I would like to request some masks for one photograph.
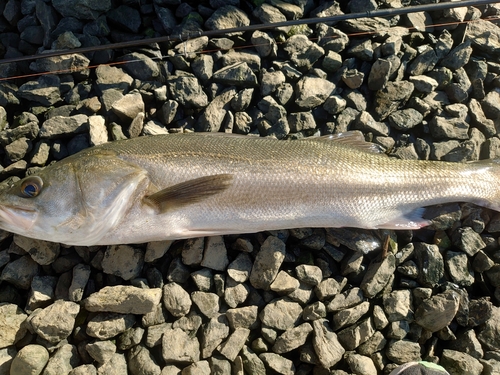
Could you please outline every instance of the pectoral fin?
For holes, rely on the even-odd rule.
[[[218,175],[206,176],[183,182],[166,188],[144,198],[145,203],[155,208],[159,214],[191,204],[200,202],[214,195],[221,193],[231,186],[233,178],[232,174],[220,174]]]

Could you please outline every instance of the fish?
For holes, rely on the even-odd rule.
[[[423,218],[425,207],[452,202],[468,202],[500,212],[500,163],[494,160],[466,163],[420,160],[403,160],[388,156],[379,146],[365,141],[360,132],[352,131],[341,134],[292,140],[281,140],[265,137],[199,133],[145,136],[102,144],[82,151],[50,165],[0,190],[0,228],[27,237],[77,246],[129,244],[217,235],[253,233],[262,231],[309,227],[335,228],[348,227],[371,229],[419,229],[431,223]]]

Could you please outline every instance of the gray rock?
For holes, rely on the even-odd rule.
[[[279,374],[288,375],[295,374],[295,367],[292,361],[277,354],[271,353],[263,353],[258,356],[269,368]]]
[[[250,333],[249,329],[240,327],[235,329],[227,339],[218,347],[218,351],[231,362],[234,362],[241,349],[242,349]]]
[[[51,305],[36,313],[30,322],[34,330],[39,336],[53,344],[57,343],[67,338],[71,333],[74,327],[76,317],[80,310],[80,306],[73,302],[58,300]]]
[[[250,24],[250,20],[246,14],[243,11],[232,5],[227,5],[217,9],[210,17],[205,23],[205,27],[210,30],[222,30],[232,28],[236,28],[244,26],[248,26]],[[226,35],[230,36],[236,33],[232,33]]]
[[[163,241],[159,241],[149,242],[147,245],[144,257],[144,261],[147,263],[153,262],[154,260],[159,259],[164,256],[169,249],[173,242],[172,240],[167,240]]]
[[[359,287],[363,290],[364,295],[370,298],[373,297],[383,290],[393,275],[396,268],[396,261],[393,254],[388,254],[385,258],[372,261],[367,270]]]
[[[334,312],[338,311],[355,306],[363,302],[364,298],[363,291],[359,288],[355,287],[349,289],[341,294],[337,294],[327,306],[327,312]]]
[[[254,90],[253,88],[247,88],[240,90],[231,101],[231,108],[238,113],[235,114],[236,117],[240,112],[237,111],[245,111],[248,107],[250,104]],[[245,113],[249,118],[251,117]]]
[[[285,245],[283,241],[273,236],[269,236],[261,246],[260,251],[257,253],[250,276],[250,282],[255,288],[260,289],[268,290],[271,284],[274,280],[285,257]]]
[[[276,57],[278,48],[276,42],[269,34],[259,30],[253,32],[251,39],[253,45],[254,45],[258,53],[262,57]],[[291,3],[286,5],[292,5]]]
[[[266,96],[271,94],[276,91],[278,87],[285,83],[286,77],[282,71],[268,71],[263,69],[260,76],[260,90],[262,96]]]
[[[474,256],[479,250],[484,249],[486,245],[479,234],[474,231],[471,227],[465,227],[463,228],[459,228],[453,233],[452,238],[453,244],[470,256]]]
[[[60,249],[60,245],[55,243],[39,240],[29,238],[18,235],[14,235],[13,239],[15,244],[27,252],[28,252],[34,261],[41,265],[47,265],[52,263],[59,255]]]
[[[500,89],[496,88],[486,94],[488,95],[481,101],[482,108],[486,116],[491,119],[495,119],[500,113],[500,106],[499,102],[500,98]]]
[[[190,375],[194,374],[201,375],[210,375],[216,372],[212,372],[211,367],[208,361],[203,360],[194,363],[184,368],[182,371],[183,374]]]
[[[259,71],[261,66],[261,60],[258,54],[252,51],[242,51],[238,52],[234,51],[229,51],[222,56],[221,61],[223,66],[227,66],[235,64],[235,63],[244,62],[249,66],[252,71]]]
[[[100,364],[103,364],[110,360],[116,352],[116,346],[110,339],[105,341],[97,341],[90,343],[88,343],[85,347],[86,350],[93,359]]]
[[[402,364],[415,361],[420,361],[421,357],[420,353],[421,349],[420,345],[418,343],[407,340],[391,340],[387,346],[385,353],[388,359],[398,364]]]
[[[224,299],[228,306],[232,308],[236,307],[240,304],[246,301],[249,294],[250,290],[249,286],[245,283],[239,283],[235,281],[228,277],[226,287],[224,293]]]
[[[474,282],[474,274],[468,261],[466,253],[460,252],[448,251],[446,254],[446,263],[447,269],[452,281],[457,284],[461,286],[471,286]]]
[[[348,69],[350,70],[345,70],[342,75],[342,80],[346,85],[348,87],[351,89],[356,89],[360,87],[363,83],[364,77],[364,73],[360,72],[356,69]]]
[[[337,333],[337,336],[339,341],[346,350],[353,350],[365,342],[374,334],[375,330],[371,318],[367,318],[354,325],[350,326]]]
[[[428,45],[419,48],[420,52],[416,58],[412,61],[408,68],[409,74],[415,76],[421,75],[433,69],[437,62],[438,58],[433,48]]]
[[[483,366],[477,359],[473,357],[468,354],[459,352],[454,350],[444,349],[440,360],[440,364],[448,370],[452,374],[462,374],[479,375],[483,373]]]
[[[136,91],[129,93],[113,103],[111,109],[122,121],[131,122],[137,115],[145,110],[145,106],[142,97],[140,93]]]
[[[342,56],[336,52],[332,51],[328,51],[323,59],[321,66],[324,70],[330,73],[334,73],[339,70],[339,69],[342,65]]]
[[[88,116],[81,114],[67,117],[61,116],[56,116],[49,119],[44,122],[41,127],[39,134],[41,138],[48,138],[50,139],[59,137],[72,135],[76,133],[83,133],[89,131]]]
[[[381,350],[386,346],[387,342],[383,335],[380,331],[376,331],[372,337],[371,337],[364,343],[358,348],[358,352],[363,355],[370,356],[375,353]]]
[[[162,341],[162,356],[166,363],[186,362],[191,363],[198,361],[200,358],[200,346],[196,337],[192,338],[185,332],[179,328],[165,330]]]
[[[182,262],[186,265],[200,265],[203,258],[203,252],[205,244],[205,240],[203,236],[202,237],[189,239],[185,241],[182,250]]]
[[[150,351],[146,347],[142,345],[137,345],[130,350],[128,354],[127,359],[128,368],[131,374],[132,375],[146,374],[149,375],[160,375],[162,371],[160,366],[158,365]]]
[[[266,305],[259,315],[261,322],[268,327],[283,330],[294,327],[299,318],[302,313],[302,308],[298,303],[290,301],[289,299],[279,298]]]
[[[107,0],[97,2],[92,0],[78,1],[73,0],[69,1],[59,0],[55,0],[52,4],[55,9],[61,14],[65,17],[74,17],[78,19],[82,19],[93,20],[97,19],[100,15],[110,10],[112,6],[111,1]]]
[[[317,60],[324,55],[324,49],[309,40],[307,36],[298,34],[290,37],[286,42],[284,49],[288,54],[290,59],[295,66],[300,70],[309,71]]]
[[[417,306],[415,313],[415,322],[430,332],[436,332],[448,326],[456,315],[459,307],[459,297],[457,293],[451,289],[425,300]]]
[[[321,301],[323,301],[331,298],[338,294],[341,288],[338,282],[333,278],[326,278],[317,285],[315,289],[315,293],[317,298]]]
[[[496,351],[500,350],[500,308],[496,307],[493,307],[491,317],[485,322],[483,326],[479,329],[477,337],[483,346],[488,350],[492,350]]]
[[[115,353],[110,360],[98,367],[98,375],[118,375],[127,373],[127,365],[126,360],[124,355],[119,353]]]
[[[472,46],[488,54],[498,54],[500,46],[499,39],[493,39],[500,35],[500,33],[496,27],[489,22],[485,20],[478,20],[478,22],[473,25],[467,31],[466,39],[471,41]]]
[[[12,361],[10,368],[10,374],[21,374],[34,375],[42,373],[43,369],[47,364],[49,360],[49,353],[46,348],[40,345],[33,344],[29,344],[20,349]]]
[[[406,131],[416,126],[421,123],[423,119],[423,115],[415,109],[411,108],[407,108],[402,110],[398,110],[389,115],[388,119],[390,124],[397,129],[400,130]]]
[[[368,78],[368,88],[374,91],[381,90],[388,82],[391,71],[392,65],[390,61],[386,59],[378,58],[373,64],[370,71]]]
[[[326,310],[326,306],[321,301],[317,301],[307,306],[306,306],[303,311],[302,316],[303,320],[308,321],[313,321],[319,319],[325,318],[327,314]]]
[[[350,368],[353,373],[358,374],[373,374],[377,373],[377,369],[372,359],[366,356],[361,355],[352,353],[346,356],[346,361]]]
[[[52,355],[43,371],[43,375],[53,375],[66,374],[70,372],[73,368],[75,366],[79,364],[80,360],[76,346],[68,344],[65,344],[58,348],[56,352]]]
[[[228,309],[226,313],[226,317],[228,321],[230,326],[233,330],[237,328],[253,328],[257,320],[258,309],[256,305],[244,307],[238,308]]]
[[[345,108],[346,110],[347,102],[345,99],[338,95],[333,95],[328,97],[323,105],[323,108],[330,114],[337,114],[341,113]]]
[[[382,136],[389,136],[389,127],[386,123],[382,122],[377,122],[368,111],[361,111],[356,118],[354,125],[355,128],[364,132],[370,132],[375,135]]]
[[[484,352],[479,341],[477,339],[475,331],[472,328],[457,334],[457,339],[450,342],[449,349],[455,350],[464,353],[468,354],[477,359],[483,358]]]
[[[10,161],[15,162],[23,159],[28,152],[31,151],[32,145],[31,141],[24,137],[14,141],[5,147],[5,152]]]
[[[30,293],[28,301],[26,305],[26,310],[33,311],[38,308],[45,307],[49,304],[54,300],[54,290],[57,282],[57,278],[52,276],[35,276],[32,281]]]
[[[296,290],[300,286],[300,282],[295,278],[291,276],[285,271],[280,271],[270,286],[270,290],[271,290],[280,294],[287,294],[292,292]]]
[[[83,264],[77,264],[73,269],[73,275],[71,284],[69,287],[68,292],[70,300],[74,302],[80,302],[83,297],[85,287],[89,279],[91,271],[90,266]]]
[[[200,129],[202,131],[218,132],[219,131],[224,118],[232,100],[237,94],[235,87],[232,87],[225,90],[219,95],[214,98],[206,108],[203,112],[198,119],[197,125]]]
[[[260,358],[246,346],[242,346],[241,355],[243,361],[243,365],[246,372],[250,374],[260,375],[264,375],[267,373],[264,364]]]
[[[469,105],[469,112],[471,116],[472,123],[482,132],[483,132],[486,137],[491,137],[496,134],[496,129],[493,120],[486,118],[480,103],[476,99],[472,98],[469,102],[468,107]]]
[[[82,54],[78,54],[67,54],[63,55],[37,59],[34,63],[30,64],[30,68],[35,71],[40,72],[74,71],[76,75],[79,75],[84,77],[88,77],[89,73],[88,68],[90,61],[87,57]]]
[[[378,121],[382,121],[392,113],[397,110],[399,106],[408,100],[413,92],[414,86],[410,81],[399,81],[397,82],[388,82],[385,87],[377,92],[375,99],[375,113],[377,116]]]
[[[123,56],[121,60],[127,63],[123,64],[123,69],[132,77],[137,79],[141,81],[153,81],[158,79],[160,75],[160,71],[159,64],[149,57],[144,54],[137,52],[133,52]]]
[[[134,315],[130,314],[125,315],[114,313],[99,313],[89,321],[87,325],[86,334],[101,340],[106,340],[114,337],[128,330],[134,325],[136,320]]]
[[[93,115],[88,118],[90,145],[94,146],[108,142],[108,135],[104,117],[97,115]],[[33,158],[32,161],[33,163]]]
[[[0,348],[5,348],[15,344],[25,336],[27,327],[25,323],[27,316],[17,305],[5,302],[1,302],[0,305]]]
[[[313,343],[314,351],[322,367],[329,368],[333,366],[341,360],[345,352],[345,350],[340,343],[335,333],[329,328],[326,320],[315,320],[313,323],[314,334],[313,339]]]
[[[410,290],[396,290],[392,292],[383,296],[383,300],[384,310],[389,321],[390,322],[405,320],[412,321],[414,308],[413,309],[412,296]]]
[[[341,329],[347,326],[351,325],[355,323],[369,311],[370,305],[367,301],[362,303],[351,308],[345,309],[333,314],[332,325],[335,330]]]
[[[49,107],[61,101],[60,84],[60,80],[58,76],[52,75],[43,75],[35,81],[30,81],[23,84],[19,87],[17,94],[20,98],[25,99],[46,107]]]
[[[423,243],[415,243],[415,251],[416,261],[419,268],[419,273],[418,280],[423,286],[433,287],[439,283],[444,274],[444,261],[437,245],[431,245]]]
[[[160,302],[162,295],[162,291],[160,288],[146,289],[137,288],[132,286],[121,285],[105,287],[97,292],[90,295],[84,302],[84,306],[88,311],[107,312],[112,312],[126,314],[136,314],[141,315],[151,312]]]
[[[128,74],[124,72],[121,68],[105,65],[99,65],[95,70],[97,78],[96,82],[97,86],[101,92],[103,92],[108,89],[114,89],[118,90],[123,93],[128,91],[133,82],[133,78]]]
[[[32,280],[34,276],[38,274],[39,270],[39,266],[30,256],[24,256],[20,258],[10,262],[4,267],[0,276],[0,280],[5,281],[21,289],[29,289]]]
[[[310,111],[308,112],[304,112],[290,113],[287,118],[288,119],[288,123],[290,127],[290,132],[293,133],[302,132],[300,131],[315,129],[316,127],[316,123],[314,117]]]
[[[255,87],[258,83],[257,78],[251,69],[246,62],[237,62],[233,64],[226,66],[219,70],[213,73],[212,81],[227,85],[232,85],[240,87]]]
[[[31,140],[35,139],[39,135],[39,130],[37,122],[32,121],[25,125],[20,125],[13,129],[7,129],[1,132],[0,133],[0,141],[3,146],[5,146],[10,143],[20,138],[25,137]]]
[[[413,76],[409,77],[409,81],[414,85],[415,90],[416,90],[422,93],[429,93],[433,92],[438,86],[438,82],[435,79],[425,75],[415,75],[417,76]]]
[[[176,317],[181,317],[185,315],[190,311],[191,305],[191,300],[189,295],[178,283],[173,282],[165,285],[163,289],[163,302],[166,308],[170,313]]]
[[[300,107],[306,109],[311,109],[323,104],[328,97],[332,94],[336,84],[322,78],[317,77],[305,76],[298,81],[295,88],[295,92],[296,98],[295,103]]]
[[[273,352],[280,354],[289,352],[305,344],[306,341],[309,335],[313,330],[313,327],[308,323],[304,323],[296,327],[288,329],[281,335],[277,338],[272,348]]]
[[[220,316],[212,318],[206,323],[202,325],[201,332],[200,344],[201,352],[201,358],[207,358],[211,356],[214,350],[218,347],[221,342],[229,336],[229,328],[228,323],[226,319],[222,314]]]
[[[222,236],[212,236],[206,238],[205,245],[205,250],[201,266],[209,268],[215,270],[220,271],[224,271],[228,265],[229,261],[227,257],[227,250]]]
[[[198,308],[202,314],[209,318],[217,316],[219,312],[219,298],[218,294],[199,291],[196,291],[191,294],[191,298],[193,302]]]
[[[299,280],[303,283],[313,286],[319,285],[323,278],[323,275],[321,270],[319,267],[310,265],[300,265],[295,268],[295,272]]]
[[[472,53],[471,40],[466,40],[451,50],[446,57],[444,57],[440,64],[441,65],[448,68],[452,70],[456,70],[462,67],[467,64]]]
[[[228,265],[227,270],[228,275],[235,281],[241,283],[247,281],[250,275],[252,268],[253,264],[250,256],[246,253],[239,253],[235,260]]]
[[[141,270],[144,262],[144,253],[140,249],[125,245],[114,245],[108,247],[105,252],[102,262],[102,266],[103,272],[123,278],[125,280],[130,280],[138,276],[139,276]]]

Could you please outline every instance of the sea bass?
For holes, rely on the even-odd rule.
[[[450,202],[469,202],[500,211],[500,166],[494,161],[455,163],[431,161],[400,160],[386,156],[375,145],[365,142],[360,133],[348,132],[340,135],[289,141],[248,136],[210,135],[199,133],[143,137],[108,143],[84,150],[37,172],[0,191],[0,228],[29,237],[72,245],[103,245],[133,243],[216,235],[233,234],[302,227],[338,227],[416,229],[428,225],[429,221],[422,218],[423,207]]]

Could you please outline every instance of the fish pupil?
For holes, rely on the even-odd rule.
[[[25,186],[24,191],[23,191],[25,195],[29,197],[33,197],[37,195],[38,190],[37,186],[33,184],[28,184],[30,185]]]

